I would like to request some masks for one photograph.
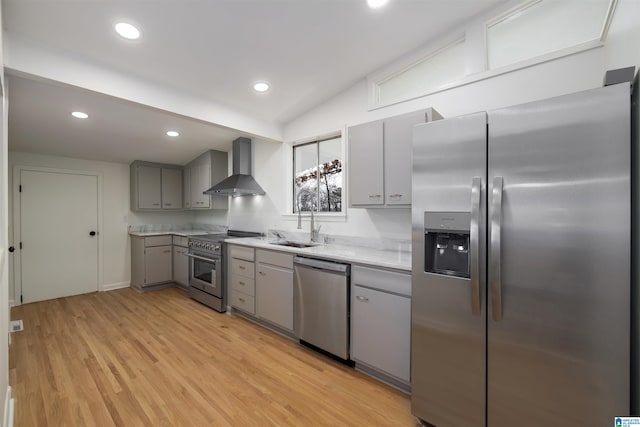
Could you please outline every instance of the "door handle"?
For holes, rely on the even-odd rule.
[[[96,231],[90,231],[89,234],[89,236],[93,237],[94,236],[97,234]]]
[[[491,236],[490,240],[491,244],[490,254],[491,252],[490,274],[492,310],[492,316],[494,321],[502,321],[503,317],[501,291],[501,234],[502,212],[503,177],[498,176],[494,178],[492,193]]]
[[[481,177],[473,177],[472,181],[471,202],[470,244],[470,249],[469,253],[470,259],[470,274],[471,310],[473,315],[480,316],[481,312],[480,267],[480,238],[479,234],[480,214],[481,182]]]

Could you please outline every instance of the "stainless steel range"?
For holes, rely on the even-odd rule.
[[[224,284],[225,275],[224,248],[224,240],[233,237],[260,237],[261,233],[248,232],[235,230],[230,230],[226,233],[217,233],[189,236],[189,251],[187,255],[190,259],[189,264],[189,288],[188,292],[190,297],[220,312],[226,312],[226,292]]]
[[[212,308],[217,311],[222,312],[226,311],[226,296],[224,290],[224,279],[223,272],[224,268],[222,247],[223,241],[227,236],[226,232],[223,234],[210,234],[191,236],[188,243],[189,249],[187,256],[190,258],[189,263],[189,293],[190,297]]]

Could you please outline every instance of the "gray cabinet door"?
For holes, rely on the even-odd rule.
[[[351,308],[352,314],[352,358],[384,372],[408,384],[410,380],[410,360],[411,302],[410,298],[379,291],[355,285],[353,289]]]
[[[172,246],[158,246],[156,247],[147,247],[145,250],[145,286],[164,282],[168,282],[172,280]]]
[[[145,166],[139,165],[136,170],[138,181],[138,209],[161,209],[161,167]]]
[[[380,205],[384,204],[384,182],[383,178],[384,170],[383,147],[383,121],[379,121],[354,126],[349,128],[349,190],[350,205],[355,206]]]
[[[191,168],[190,182],[191,190],[191,208],[210,208],[210,196],[203,194],[204,191],[208,190],[211,186],[210,175],[211,177],[211,166],[209,162],[197,161]]]
[[[191,208],[191,191],[190,187],[191,167],[190,165],[184,167],[183,174],[183,206],[186,210]]]
[[[182,172],[180,169],[162,168],[162,209],[182,209]]]
[[[385,203],[388,205],[411,205],[411,178],[413,125],[425,122],[425,111],[420,111],[384,121],[384,177]]]
[[[188,268],[189,264],[188,261],[189,259],[186,255],[188,249],[183,247],[177,246],[173,246],[173,280],[177,283],[184,286],[188,286]]]
[[[255,286],[256,286],[255,294],[256,315],[261,318],[288,330],[293,331],[293,271],[264,264],[258,262],[257,266]]]

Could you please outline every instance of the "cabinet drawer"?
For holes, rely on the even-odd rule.
[[[403,273],[357,266],[352,266],[352,284],[359,285],[379,290],[407,296],[411,296],[411,275]]]
[[[240,259],[232,258],[231,261],[231,274],[233,275],[242,276],[248,278],[255,279],[254,263]]]
[[[188,247],[188,237],[178,236],[174,236],[176,235],[172,236],[173,245],[179,246]]]
[[[170,235],[162,235],[158,236],[153,236],[145,237],[145,247],[162,246],[172,245],[172,236]]]
[[[288,269],[293,269],[293,255],[274,251],[256,249],[256,258],[257,262],[277,266]]]
[[[251,314],[255,314],[255,304],[254,297],[245,294],[234,290],[231,293],[231,306],[238,309]]]
[[[231,288],[235,291],[237,291],[250,296],[255,296],[255,280],[242,276],[232,274],[230,278]]]
[[[231,258],[235,258],[250,261],[254,261],[254,249],[249,247],[234,246],[230,246],[229,254]]]

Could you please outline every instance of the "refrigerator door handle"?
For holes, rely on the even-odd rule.
[[[491,255],[490,272],[492,310],[492,316],[494,321],[502,321],[503,317],[502,309],[501,286],[501,232],[502,212],[503,176],[496,176],[493,181],[492,198],[491,232],[490,242],[491,246],[490,251]]]
[[[470,234],[470,251],[469,253],[470,259],[471,305],[471,310],[473,315],[477,316],[481,316],[480,279],[480,238],[479,234],[480,214],[480,205],[481,181],[481,177],[473,177],[471,190],[471,211]]]

